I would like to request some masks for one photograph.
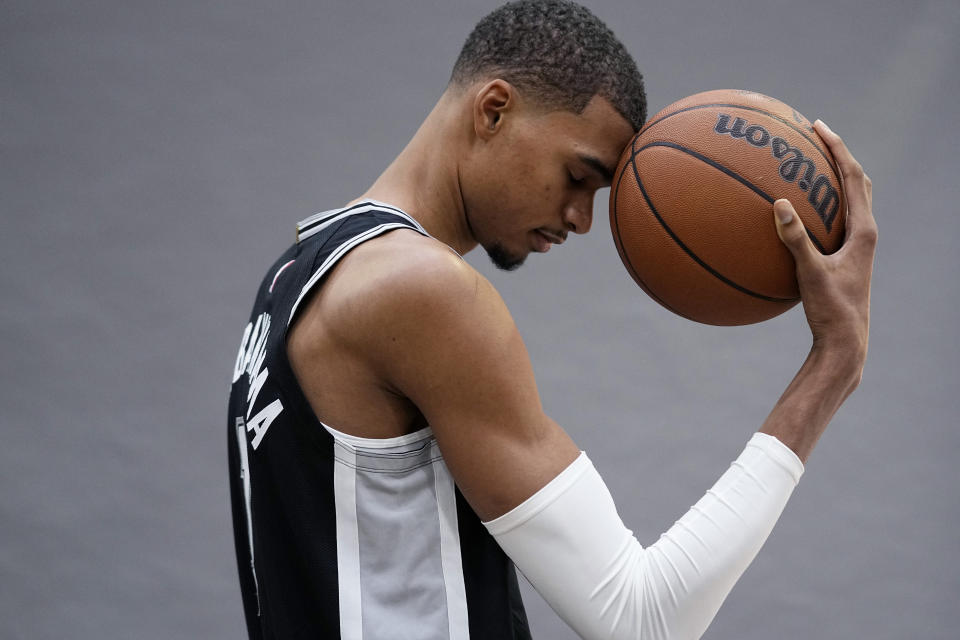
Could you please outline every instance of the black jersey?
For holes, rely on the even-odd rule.
[[[247,628],[251,639],[338,638],[357,640],[530,638],[513,566],[455,487],[429,427],[405,436],[383,440],[356,438],[318,420],[298,384],[286,355],[286,336],[298,313],[322,284],[324,276],[343,255],[364,241],[395,229],[411,229],[427,235],[420,225],[401,210],[369,200],[347,208],[317,214],[299,223],[297,242],[276,261],[261,284],[234,366],[228,418],[229,468],[235,542]]]

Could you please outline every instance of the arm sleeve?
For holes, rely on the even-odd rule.
[[[503,516],[484,524],[520,570],[563,620],[585,639],[697,639],[703,634],[731,589],[761,548],[786,504],[804,469],[798,457],[775,437],[756,432],[738,458],[707,493],[653,545],[644,549],[620,519],[609,491],[585,453],[533,496]]]

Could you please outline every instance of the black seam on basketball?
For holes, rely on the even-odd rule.
[[[735,172],[720,164],[708,157],[700,153],[682,145],[673,142],[665,141],[657,141],[648,144],[635,151],[632,158],[634,162],[637,155],[644,150],[653,147],[659,146],[670,147],[693,156],[698,159],[710,165],[738,181],[749,188],[763,198],[770,204],[774,203],[774,198]]]
[[[833,163],[825,150],[823,149],[801,129],[792,123],[778,115],[762,109],[733,103],[712,103],[708,104],[696,105],[677,110],[665,115],[655,121],[647,123],[637,135],[643,134],[654,126],[670,117],[684,112],[711,107],[723,107],[738,108],[764,114],[790,127],[802,136],[818,150],[826,161],[837,181],[838,185],[842,186],[841,178]]]
[[[673,148],[691,155],[717,169],[729,176],[740,182],[762,197],[771,204],[775,201],[771,196],[748,181],[738,174],[720,164],[708,157],[684,146],[672,142],[664,141],[658,141],[646,145],[639,149],[632,148],[631,161],[636,165],[635,157],[643,150],[655,146],[661,146]],[[821,243],[809,229],[805,225],[805,230],[808,236],[822,254],[828,253]]]
[[[709,265],[684,244],[660,215],[647,194],[636,166],[635,157],[644,149],[655,146],[667,146],[690,154],[733,177],[760,195],[772,202],[770,197],[730,170],[695,152],[673,143],[663,142],[647,144],[632,154],[630,162],[633,166],[633,172],[639,188],[650,210],[658,221],[674,242],[702,267],[721,281],[739,291],[756,298],[776,303],[795,303],[799,298],[787,298],[767,296],[753,291],[735,282],[721,274]]]
[[[650,297],[669,310],[683,317],[688,317],[681,313],[668,304],[653,292],[649,285],[639,276],[623,248],[623,244],[620,237],[619,218],[616,207],[620,184],[629,166],[633,161],[632,157],[618,177],[613,199],[614,207],[613,217],[616,228],[615,237],[615,244],[622,261],[627,268],[629,273]]]
[[[630,274],[646,293],[661,305],[676,314],[691,320],[693,319],[680,312],[667,303],[654,293],[650,286],[642,279],[636,271],[624,249],[620,235],[619,218],[617,207],[619,188],[624,176],[627,172],[629,167],[633,161],[632,156],[620,173],[613,194],[613,219],[615,227],[614,238],[615,244],[622,261]]]

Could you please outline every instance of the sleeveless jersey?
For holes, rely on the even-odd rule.
[[[427,236],[423,228],[402,210],[377,202],[368,201],[349,207],[317,214],[298,224],[298,241],[275,262],[262,282],[234,364],[228,419],[229,470],[235,544],[247,627],[251,639],[338,638],[357,640],[530,638],[512,561],[504,554],[456,488],[429,427],[401,437],[381,440],[352,437],[318,421],[294,375],[285,349],[287,332],[337,261],[358,244],[395,229],[412,229]]]

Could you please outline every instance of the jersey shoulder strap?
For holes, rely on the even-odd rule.
[[[287,328],[291,325],[298,311],[317,285],[336,263],[352,249],[364,242],[389,231],[400,228],[409,228],[427,236],[429,235],[416,220],[400,209],[383,203],[367,200],[349,207],[318,213],[303,220],[297,226],[297,260],[311,263],[307,277],[298,279],[299,291],[290,292],[295,295],[286,318]]]

